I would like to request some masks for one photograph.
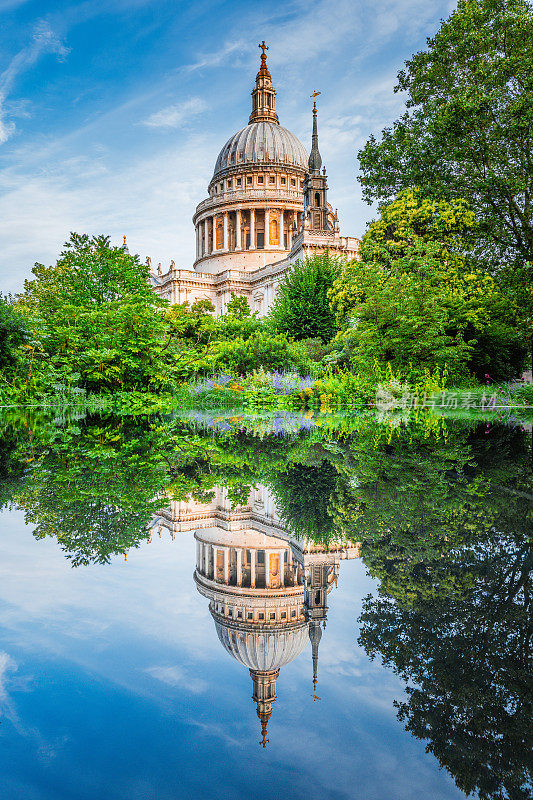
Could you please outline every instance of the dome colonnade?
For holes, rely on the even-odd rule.
[[[267,745],[267,725],[277,698],[276,683],[281,667],[289,663],[305,649],[308,641],[308,627],[304,607],[303,569],[293,558],[289,542],[254,529],[244,528],[230,532],[215,528],[195,532],[197,561],[194,578],[198,591],[209,599],[209,608],[220,642],[229,654],[249,670],[253,687],[252,696],[261,725],[262,747]]]

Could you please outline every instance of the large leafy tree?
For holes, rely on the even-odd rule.
[[[408,570],[410,587],[409,602],[383,591],[379,598],[367,598],[363,608],[360,642],[372,657],[378,655],[408,683],[406,700],[398,703],[399,717],[414,736],[427,742],[427,748],[453,776],[459,788],[469,794],[475,792],[482,800],[529,799],[533,774],[531,770],[531,718],[533,713],[531,645],[532,583],[533,550],[530,543],[511,532],[502,533],[490,529],[461,548],[444,551],[439,560],[412,570],[398,558],[391,562],[390,555],[382,554],[389,573]],[[390,575],[387,584],[389,590],[396,582]],[[397,581],[400,585],[407,580],[399,574]]]
[[[406,699],[395,704],[408,731],[427,742],[427,748],[453,776],[458,786],[468,794],[475,792],[484,800],[527,800],[531,787],[531,715],[533,711],[531,637],[533,548],[530,541],[532,512],[528,438],[523,430],[499,428],[488,432],[482,426],[463,437],[461,448],[450,447],[452,436],[436,450],[437,461],[430,466],[432,481],[425,486],[424,454],[428,445],[415,446],[404,438],[400,462],[399,443],[370,483],[363,479],[353,491],[358,503],[344,523],[359,529],[362,557],[372,574],[380,580],[379,597],[368,596],[362,608],[360,642],[371,657],[378,656],[408,683]]]
[[[0,369],[4,376],[12,371],[20,357],[20,346],[27,342],[30,337],[30,334],[27,322],[23,318],[21,314],[16,311],[8,300],[0,295]]]
[[[476,246],[479,257],[493,266],[516,264],[521,270],[526,262],[530,281],[533,261],[533,164],[531,156],[533,149],[533,10],[527,0],[459,0],[458,7],[433,38],[428,39],[427,49],[414,55],[399,74],[396,91],[407,92],[407,111],[392,127],[384,130],[379,141],[373,135],[359,154],[366,200],[390,201],[401,189],[417,186],[432,198],[465,198],[475,211],[480,225],[470,231],[470,242]]]
[[[395,200],[380,207],[380,218],[371,224],[362,241],[360,261],[350,261],[334,284],[329,297],[343,331],[337,338],[341,360],[348,360],[357,371],[367,370],[374,360],[382,365],[389,362],[409,378],[417,377],[427,369],[445,369],[455,378],[471,373],[482,379],[486,374],[497,380],[513,378],[522,368],[526,350],[523,341],[523,315],[493,277],[472,265],[462,252],[466,235],[476,227],[473,213],[462,200],[438,200],[426,197],[420,191],[408,189],[401,192]]]
[[[91,237],[73,233],[55,265],[48,268],[38,263],[33,270],[34,278],[26,282],[24,293],[18,297],[18,306],[34,317],[39,350],[37,362],[50,362],[58,376],[77,381],[86,389],[101,390],[161,388],[169,384],[170,375],[168,347],[173,335],[166,308],[167,303],[156,296],[149,284],[148,268],[123,248],[111,246],[108,236]]]
[[[278,295],[270,311],[268,324],[276,333],[284,333],[298,340],[313,338],[318,338],[325,342],[330,341],[337,331],[335,317],[329,306],[327,295],[335,279],[340,274],[341,262],[326,250],[323,254],[315,255],[295,264],[286,275],[280,286]]]

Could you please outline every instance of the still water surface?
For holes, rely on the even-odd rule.
[[[190,426],[175,418],[89,418],[74,420],[9,420],[3,425],[1,460],[3,513],[0,518],[0,796],[11,800],[216,798],[449,799],[475,795],[493,800],[531,797],[531,530],[532,522],[531,433],[521,425],[454,423],[388,425],[373,419],[340,424],[278,419],[271,424],[242,420]]]

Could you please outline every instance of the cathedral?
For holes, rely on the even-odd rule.
[[[173,262],[165,273],[160,264],[153,270],[151,259],[147,258],[154,290],[172,304],[208,299],[214,304],[217,314],[223,314],[232,293],[246,297],[252,311],[264,316],[274,301],[279,285],[290,266],[311,254],[329,251],[347,260],[358,257],[359,239],[340,235],[338,218],[327,198],[327,174],[319,152],[316,97],[313,105],[312,143],[310,155],[295,135],[280,125],[276,111],[276,94],[267,64],[266,45],[262,42],[260,67],[252,94],[252,109],[248,124],[229,138],[218,155],[206,198],[197,206],[193,219],[196,237],[196,258],[191,270],[180,270]]]
[[[209,601],[209,609],[219,641],[228,654],[249,671],[252,688],[252,697],[261,726],[261,746],[268,744],[267,727],[277,696],[277,681],[281,669],[300,655],[310,643],[313,690],[313,698],[317,701],[318,661],[319,644],[327,621],[328,596],[337,584],[340,561],[359,558],[359,546],[352,542],[336,541],[325,547],[306,540],[296,540],[283,525],[273,495],[265,485],[252,488],[247,505],[234,507],[224,487],[216,487],[212,501],[204,503],[193,500],[173,501],[152,520],[148,542],[167,529],[173,540],[176,535],[192,532],[196,541],[196,565],[194,580],[199,593]]]

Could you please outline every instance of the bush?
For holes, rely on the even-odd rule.
[[[12,370],[16,363],[19,357],[19,349],[21,345],[28,341],[30,335],[27,325],[20,314],[16,312],[10,304],[0,295],[0,369],[4,375]]]
[[[261,367],[271,371],[290,369],[302,372],[308,371],[309,362],[305,352],[297,343],[292,343],[282,334],[272,335],[259,330],[246,339],[239,337],[233,340],[226,340],[213,343],[209,355],[210,367],[215,370],[228,370],[239,375],[243,375]]]
[[[331,340],[338,329],[334,314],[330,307],[327,295],[335,279],[340,275],[342,262],[333,256],[326,250],[323,254],[317,255],[295,264],[289,271],[280,285],[278,296],[273,305],[267,318],[267,326],[276,333],[284,333],[296,340],[318,338],[325,343]]]

